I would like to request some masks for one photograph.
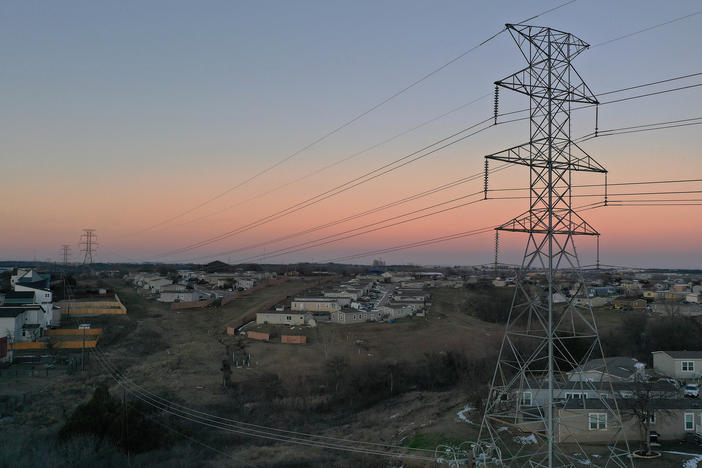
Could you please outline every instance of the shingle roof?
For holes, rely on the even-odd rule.
[[[5,294],[5,303],[11,303],[15,304],[22,303],[33,303],[34,299],[34,292],[30,291],[12,291]]]
[[[42,280],[32,281],[34,282],[24,281],[18,281],[18,285],[25,287],[47,291],[50,291],[49,286],[49,280],[43,279]]]
[[[0,307],[0,317],[5,318],[12,317],[16,317],[22,313],[26,310],[25,308],[11,307]]]
[[[702,409],[702,402],[696,399],[688,398],[663,398],[661,399],[651,399],[649,404],[652,409]],[[571,399],[566,401],[565,406],[566,409],[605,409],[606,405],[611,408],[612,406],[611,399],[606,401],[594,399]],[[630,398],[617,398],[617,403],[620,410],[625,411],[629,409],[636,404],[636,399]]]
[[[662,351],[670,356],[674,359],[702,359],[702,351],[689,351],[685,350],[683,351]]]
[[[583,371],[584,372],[595,370],[596,371],[605,372],[605,367],[608,374],[623,378],[627,378],[636,370],[635,365],[638,362],[635,358],[623,356],[616,356],[614,357],[608,357],[605,359],[594,359],[587,362],[580,368],[574,370],[573,372]]]

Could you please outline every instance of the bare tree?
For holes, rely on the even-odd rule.
[[[667,413],[670,411],[663,408],[657,403],[663,400],[673,398],[678,396],[676,391],[669,382],[665,381],[648,380],[638,375],[633,383],[633,393],[632,397],[624,400],[623,408],[624,412],[635,418],[639,427],[642,442],[640,450],[642,455],[651,455],[653,452],[651,447],[650,434],[650,427],[654,418],[656,413]]]

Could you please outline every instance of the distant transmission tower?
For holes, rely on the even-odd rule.
[[[615,398],[605,398],[606,394],[614,396],[610,382],[589,382],[581,367],[587,361],[604,357],[574,242],[575,235],[598,236],[598,232],[574,211],[571,202],[571,179],[574,172],[580,171],[607,174],[605,169],[570,139],[571,103],[599,103],[570,62],[590,46],[571,34],[549,28],[519,24],[506,26],[528,63],[527,67],[500,81],[495,85],[530,96],[530,142],[485,157],[489,159],[530,167],[530,206],[528,211],[500,226],[497,230],[527,233],[528,239],[522,264],[517,275],[515,292],[475,451],[477,466],[540,467],[609,466],[626,466],[630,464],[626,442],[623,437],[621,419]],[[590,429],[592,414],[597,415],[595,425],[600,430],[604,426],[614,435],[606,454],[593,457],[579,444],[579,438]]]
[[[71,254],[71,246],[68,244],[64,244],[61,246],[62,264],[64,265],[68,265],[70,256]]]
[[[81,236],[81,250],[84,254],[83,259],[83,264],[89,264],[89,265],[93,263],[93,254],[96,250],[97,244],[97,236],[95,233],[95,229],[83,229],[83,233]]]

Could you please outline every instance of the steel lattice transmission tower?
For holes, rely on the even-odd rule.
[[[578,171],[606,174],[606,170],[570,138],[571,103],[598,104],[597,99],[572,65],[572,60],[590,46],[569,33],[543,27],[517,24],[506,27],[528,63],[527,67],[500,81],[495,85],[527,95],[530,99],[530,139],[528,143],[486,156],[487,159],[527,166],[530,174],[530,205],[528,211],[501,225],[497,230],[527,233],[528,239],[522,264],[517,275],[515,292],[480,432],[480,442],[475,446],[477,466],[541,467],[602,466],[628,466],[630,462],[616,400],[602,395],[614,395],[610,382],[589,382],[579,366],[592,359],[604,358],[573,238],[578,235],[597,236],[598,232],[573,210],[571,196],[571,177]],[[614,434],[606,452],[593,457],[579,444],[579,435],[587,434],[590,412],[605,420],[606,428]],[[554,293],[565,298],[565,302],[554,304]]]
[[[62,262],[63,265],[68,265],[70,256],[71,254],[71,246],[68,244],[62,244],[61,248]]]
[[[95,233],[95,229],[83,229],[83,233],[81,236],[81,243],[80,241],[81,250],[84,254],[83,259],[83,264],[93,264],[93,254],[96,250],[97,245],[97,236]]]

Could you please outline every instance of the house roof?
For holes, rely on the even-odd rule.
[[[12,291],[5,294],[5,303],[21,304],[24,303],[34,303],[34,291]]]
[[[685,350],[683,351],[655,351],[660,352],[667,354],[674,359],[702,359],[702,351],[689,351]]]
[[[608,357],[604,359],[594,359],[587,362],[578,368],[574,369],[573,373],[593,371],[606,372],[611,375],[623,378],[627,378],[636,371],[635,364],[639,362],[634,357],[620,356],[613,357]]]
[[[49,281],[45,279],[40,280],[31,282],[27,281],[18,282],[17,284],[20,286],[35,289],[46,291],[50,291],[49,286]]]
[[[9,318],[16,317],[22,313],[26,310],[25,308],[13,307],[0,307],[0,318]]]
[[[697,409],[702,410],[702,404],[699,400],[688,398],[663,398],[659,399],[653,399],[649,400],[650,408],[657,409]],[[611,400],[604,400],[594,399],[570,399],[565,402],[565,409],[577,409],[590,410],[612,408]],[[625,411],[637,403],[637,399],[633,398],[617,398],[617,404],[621,412]]]

